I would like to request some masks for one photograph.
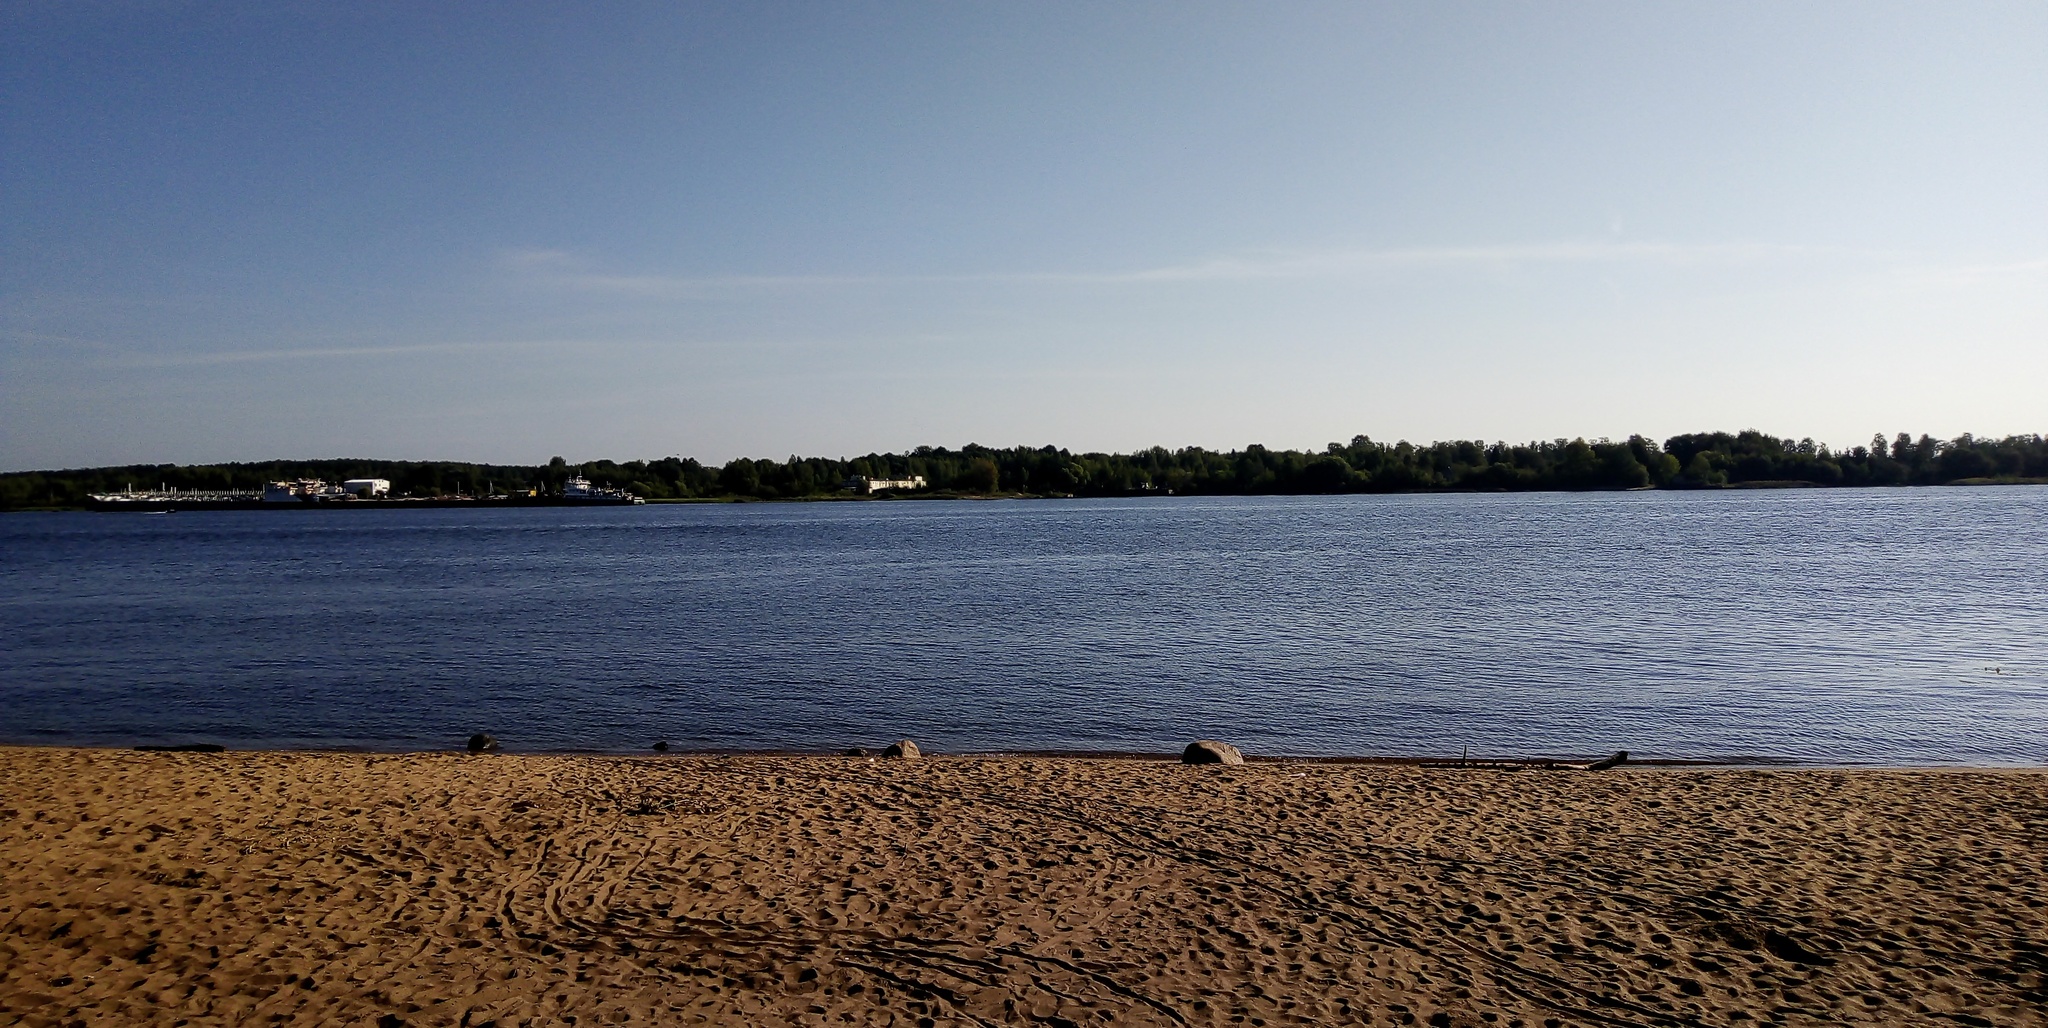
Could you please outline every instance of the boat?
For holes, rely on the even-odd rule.
[[[252,490],[178,488],[162,485],[156,490],[137,490],[130,484],[120,492],[89,494],[88,501],[94,510],[155,514],[168,513],[175,510],[211,509],[249,509],[262,506],[262,494]]]
[[[310,479],[301,479],[294,481],[273,481],[268,483],[262,494],[262,502],[269,504],[307,504],[354,498],[353,494],[347,493],[322,480]]]
[[[623,489],[596,486],[586,478],[579,475],[570,477],[564,484],[561,495],[563,501],[573,503],[614,504],[644,504],[645,500]]]

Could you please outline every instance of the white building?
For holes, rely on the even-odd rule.
[[[388,495],[391,485],[389,480],[380,479],[353,479],[342,482],[341,487],[342,491],[362,498],[370,498]]]
[[[886,490],[911,490],[927,488],[927,479],[923,476],[915,476],[905,479],[878,479],[861,476],[855,476],[847,480],[845,486],[848,490],[870,494]]]

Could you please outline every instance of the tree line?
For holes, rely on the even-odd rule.
[[[185,465],[141,465],[0,474],[0,510],[84,506],[91,494],[146,489],[255,490],[272,480],[388,478],[396,496],[478,496],[493,493],[556,493],[572,473],[652,500],[799,499],[845,495],[851,479],[926,479],[929,495],[1097,496],[1309,494],[1435,491],[1609,490],[1652,487],[1690,489],[1777,485],[1840,486],[1929,485],[2048,481],[2048,442],[2041,434],[1992,438],[1874,437],[1869,445],[1834,451],[1824,444],[1746,431],[1684,434],[1659,442],[1637,435],[1622,441],[1565,439],[1517,444],[1473,441],[1382,444],[1362,435],[1317,451],[1275,450],[1256,444],[1234,451],[1153,448],[1131,453],[1075,453],[1057,447],[932,447],[852,458],[736,459],[715,467],[685,457],[569,465],[561,457],[536,466],[352,459]]]

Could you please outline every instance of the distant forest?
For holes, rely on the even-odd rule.
[[[1057,448],[929,448],[843,460],[795,457],[784,460],[736,459],[716,468],[686,457],[570,465],[560,458],[538,466],[349,459],[192,465],[149,465],[0,474],[0,510],[83,506],[91,493],[170,486],[182,489],[259,489],[271,479],[390,479],[393,495],[438,496],[557,490],[572,473],[655,500],[800,499],[845,495],[849,478],[927,479],[927,495],[1131,496],[1164,495],[1334,494],[1367,492],[1688,489],[1798,485],[1830,487],[2048,482],[2048,441],[2039,435],[1941,440],[1903,435],[1840,451],[1812,442],[1747,431],[1679,435],[1659,443],[1637,435],[1622,441],[1573,439],[1516,444],[1469,441],[1383,444],[1362,436],[1315,451],[1273,450],[1256,444],[1234,452],[1156,448],[1127,454],[1077,453]]]

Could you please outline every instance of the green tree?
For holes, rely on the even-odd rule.
[[[729,494],[739,496],[752,496],[759,492],[761,485],[760,475],[753,460],[745,458],[735,458],[724,465],[719,474],[718,482],[720,489]]]
[[[1298,479],[1304,491],[1327,494],[1349,492],[1355,486],[1357,478],[1355,471],[1339,457],[1332,455],[1325,455],[1307,463]]]
[[[1000,471],[995,461],[987,457],[979,457],[970,461],[957,480],[957,488],[968,493],[993,493],[997,491],[1000,479]]]

